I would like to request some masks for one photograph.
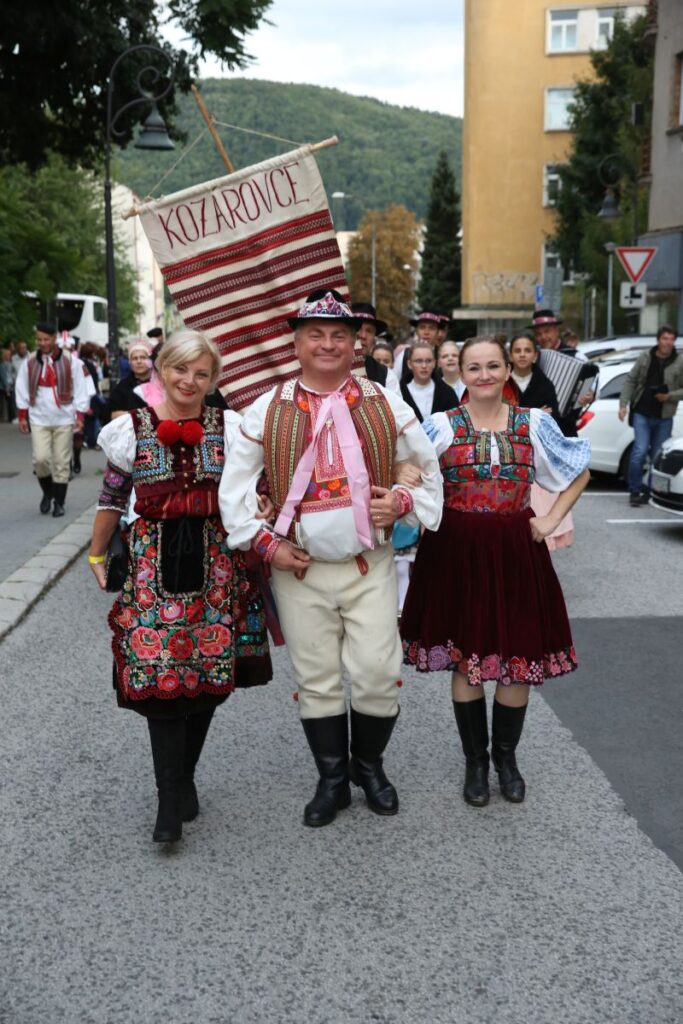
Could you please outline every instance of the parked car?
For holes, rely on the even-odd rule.
[[[650,504],[656,507],[683,517],[683,437],[677,436],[669,439],[664,443],[654,463],[651,476],[651,493]]]
[[[610,338],[606,337],[583,341],[578,344],[578,350],[590,360],[594,360],[601,357],[608,357],[629,350],[637,352],[652,347],[657,343],[654,335],[628,335]]]
[[[621,478],[626,479],[634,434],[626,419],[622,422],[618,417],[619,397],[626,377],[636,360],[631,352],[600,359],[600,372],[598,380],[598,396],[590,408],[583,413],[578,422],[579,435],[591,440],[591,454],[590,469],[617,475]],[[673,431],[674,437],[683,434],[683,403],[680,403],[674,421]]]

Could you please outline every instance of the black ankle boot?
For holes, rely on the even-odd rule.
[[[51,475],[43,478],[37,478],[43,493],[39,508],[42,515],[44,515],[49,513],[51,507],[53,483]]]
[[[504,797],[511,802],[519,803],[523,801],[525,796],[525,783],[517,767],[515,753],[522,733],[526,711],[526,705],[521,707],[509,707],[494,700],[492,720],[492,760],[499,777],[500,788]]]
[[[195,769],[202,751],[205,740],[212,720],[214,709],[212,708],[207,711],[189,715],[186,721],[186,731],[183,775],[180,788],[181,816],[184,823],[194,820],[199,812],[199,803],[194,778]]]
[[[340,715],[317,719],[302,719],[302,725],[319,772],[320,777],[314,798],[306,805],[304,812],[304,823],[309,826],[317,827],[328,825],[335,819],[337,811],[348,807],[350,803],[350,795],[348,775],[348,722],[346,713]]]
[[[354,784],[363,788],[369,808],[376,813],[382,815],[395,815],[399,808],[397,792],[384,773],[382,755],[387,745],[398,717],[387,718],[367,715],[351,709],[351,758],[349,766],[350,779]]]
[[[53,483],[52,488],[53,506],[52,517],[62,517],[65,513],[64,506],[67,489],[67,484],[59,484]]]
[[[463,793],[465,801],[472,806],[482,807],[487,805],[490,797],[488,777],[489,771],[488,736],[486,698],[479,699],[467,702],[453,701],[454,710],[457,726],[466,760],[465,779]]]
[[[165,843],[175,842],[182,837],[181,788],[183,774],[186,722],[184,718],[168,719],[148,718],[147,722],[150,736],[158,794],[158,811],[153,836],[154,842]]]

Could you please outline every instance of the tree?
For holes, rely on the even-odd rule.
[[[387,322],[392,333],[400,337],[408,334],[410,313],[414,291],[414,281],[417,268],[417,254],[420,238],[420,226],[414,215],[402,205],[396,204],[381,211],[375,210],[367,211],[349,247],[348,270],[353,301],[370,301],[372,294],[372,256],[374,235],[375,265],[375,293],[378,315]]]
[[[446,152],[442,150],[438,157],[431,184],[426,224],[418,299],[422,309],[441,310],[447,313],[460,304],[461,288],[461,256],[459,236],[460,228],[460,202],[454,175]]]
[[[605,241],[630,244],[645,224],[647,193],[640,183],[643,156],[649,148],[649,125],[652,100],[654,59],[651,44],[644,35],[648,19],[644,16],[628,24],[621,18],[616,18],[613,36],[606,50],[592,53],[593,80],[577,82],[570,117],[570,126],[573,133],[572,146],[568,162],[559,168],[560,189],[556,204],[557,228],[554,237],[563,265],[568,269],[587,274],[590,282],[604,285],[606,274]],[[620,209],[619,219],[608,223],[598,217],[608,184],[613,187]],[[633,103],[638,103],[645,114],[642,125],[633,125]]]
[[[102,183],[93,174],[70,168],[62,158],[52,157],[41,169],[33,173],[21,166],[0,168],[0,336],[4,340],[21,337],[30,338],[36,318],[35,304],[24,293],[34,293],[42,300],[54,299],[58,291],[105,294],[105,256],[102,193]],[[117,301],[121,326],[133,328],[138,310],[134,274],[121,247],[116,245]]]
[[[175,110],[174,91],[187,92],[202,56],[213,54],[229,67],[243,67],[248,57],[244,49],[244,34],[256,28],[272,0],[170,0],[163,5],[153,0],[60,0],[56,6],[40,0],[26,0],[22,3],[4,3],[0,17],[0,164],[23,163],[33,169],[44,163],[50,151],[60,153],[71,162],[94,167],[101,158],[106,126],[107,76],[116,58],[132,45],[149,44],[161,47],[175,63],[176,74],[174,90],[159,105],[163,116],[171,120]],[[144,54],[132,54],[121,63],[116,74],[116,110],[138,95],[136,76],[146,65],[155,64],[166,78],[167,62],[151,60]],[[169,22],[181,28],[195,49],[173,48],[161,35],[162,26]],[[125,132],[123,143],[129,142],[143,107],[137,107],[118,124]],[[142,80],[143,86],[153,87],[149,77]]]

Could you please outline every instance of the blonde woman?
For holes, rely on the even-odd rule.
[[[220,356],[215,344],[197,331],[179,331],[165,343],[155,363],[165,391],[162,403],[154,407],[137,408],[112,421],[98,437],[107,459],[103,490],[99,501],[88,559],[99,586],[105,588],[105,553],[135,485],[135,514],[128,537],[129,562],[127,576],[108,618],[113,632],[114,680],[119,705],[147,717],[159,800],[154,842],[174,842],[182,836],[182,822],[194,819],[200,809],[193,775],[215,710],[237,686],[267,682],[271,674],[261,597],[248,583],[242,554],[230,551],[218,508],[218,488],[229,444],[241,420],[236,413],[205,407],[205,396],[214,387],[220,370]]]

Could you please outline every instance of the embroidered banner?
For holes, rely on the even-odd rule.
[[[240,411],[277,382],[292,377],[299,371],[292,344],[293,334],[286,321],[314,288],[335,288],[348,297],[348,289],[321,176],[308,146],[142,206],[137,209],[157,262],[186,327],[201,330],[217,343],[224,363],[219,384],[231,407]]]

